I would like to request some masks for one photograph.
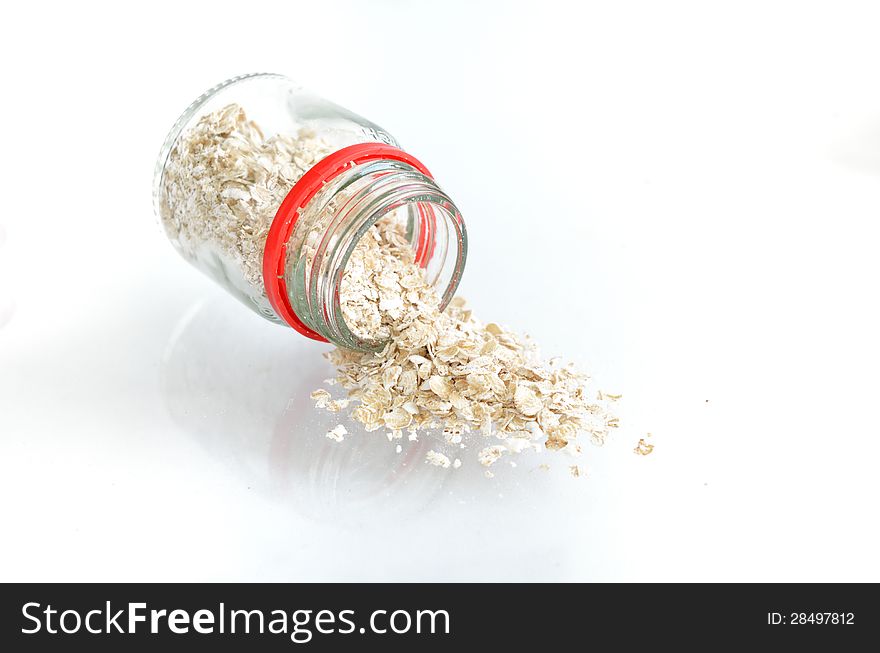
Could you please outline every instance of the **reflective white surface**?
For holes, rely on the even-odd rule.
[[[36,30],[36,8],[14,8],[21,29],[0,43],[4,59],[19,61],[4,82],[18,100],[4,103],[4,203],[0,226],[0,580],[880,580],[877,458],[880,351],[877,301],[880,194],[880,86],[874,83],[880,47],[869,8],[817,11],[764,3],[717,15],[701,5],[482,9],[463,4],[277,5],[242,17],[239,3],[211,3],[211,12],[154,3],[129,17],[57,7],[57,20]],[[422,463],[429,441],[405,442],[401,455],[380,435],[353,431],[341,445],[322,436],[335,422],[311,409],[308,393],[332,373],[319,345],[250,314],[177,257],[151,216],[150,185],[155,153],[178,113],[203,89],[232,74],[259,69],[279,70],[385,126],[428,166],[465,213],[472,246],[462,291],[480,316],[531,333],[549,355],[566,355],[592,371],[602,388],[623,393],[620,433],[604,447],[585,450],[586,478],[571,479],[566,456],[531,455],[485,479],[470,449],[460,470],[439,470]],[[403,34],[417,23],[427,42],[455,41],[407,55],[393,42],[371,43],[369,75],[352,69],[363,33]],[[322,53],[314,66],[260,28],[267,17],[333,27],[336,47],[327,49],[319,29],[298,33],[298,53]],[[241,27],[238,45],[204,55],[204,36],[155,41],[169,32],[169,11],[178,34],[224,33],[233,14]],[[643,459],[631,449],[649,431],[657,450]],[[108,28],[112,21],[137,21],[137,29]]]

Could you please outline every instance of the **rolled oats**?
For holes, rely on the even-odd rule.
[[[330,439],[334,440],[338,442],[342,442],[345,435],[349,433],[344,425],[338,425],[326,433],[326,437]]]
[[[495,323],[482,324],[472,314],[462,298],[455,298],[443,312],[439,310],[439,299],[414,260],[412,248],[405,236],[405,225],[393,220],[382,220],[373,226],[354,250],[340,284],[340,302],[349,328],[363,339],[388,340],[379,353],[365,353],[337,348],[325,355],[337,367],[337,381],[357,405],[352,416],[369,431],[381,427],[405,429],[413,441],[419,432],[440,426],[447,446],[464,447],[475,438],[494,438],[495,444],[481,446],[477,458],[481,464],[488,467],[506,453],[517,454],[529,449],[561,450],[576,456],[582,451],[576,438],[583,434],[599,445],[619,423],[609,408],[620,396],[591,390],[589,377],[557,358],[542,361],[533,343]],[[448,456],[431,450],[426,462],[443,467],[449,466]],[[317,407],[327,408],[327,400],[321,395],[315,398]]]
[[[646,442],[644,438],[641,438],[634,449],[633,452],[639,455],[646,456],[652,453],[654,449],[654,445]]]
[[[163,194],[160,199],[159,214],[166,232],[188,259],[193,261],[219,257],[232,261],[255,296],[265,296],[262,275],[263,254],[267,235],[278,207],[295,183],[313,166],[333,150],[330,146],[308,130],[302,129],[295,135],[280,133],[266,138],[259,126],[248,118],[240,105],[230,104],[219,110],[205,115],[180,137],[169,154],[163,175]]]
[[[449,458],[445,455],[430,449],[426,455],[426,462],[432,465],[447,468],[452,464]]]

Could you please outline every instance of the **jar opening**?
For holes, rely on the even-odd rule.
[[[406,162],[430,177],[428,169],[412,156],[395,147],[373,142],[353,145],[336,151],[323,159],[300,178],[284,199],[277,212],[267,236],[263,261],[263,275],[266,293],[272,307],[287,324],[304,335],[317,340],[327,341],[326,337],[307,326],[292,308],[285,276],[287,253],[287,244],[301,214],[312,199],[325,185],[347,169],[364,162],[377,159],[386,159]]]
[[[414,262],[421,268],[428,284],[435,288],[442,309],[451,301],[461,276],[466,258],[466,235],[461,214],[451,200],[423,170],[398,157],[354,161],[337,172],[336,176],[324,181],[298,210],[282,206],[295,217],[279,263],[282,267],[276,276],[291,314],[303,327],[300,332],[353,350],[376,351],[385,346],[384,334],[373,338],[357,333],[346,323],[341,304],[341,288],[346,268],[357,246],[372,227],[380,221],[401,222],[405,227],[405,238],[412,250]],[[267,242],[266,254],[274,255]]]
[[[328,251],[323,261],[315,260],[312,273],[312,305],[322,307],[322,324],[315,326],[328,335],[328,339],[347,348],[363,351],[381,351],[388,340],[359,336],[346,322],[341,304],[342,296],[341,287],[346,268],[355,250],[372,227],[381,222],[400,221],[405,227],[406,237],[413,251],[413,262],[421,268],[428,284],[438,290],[439,307],[442,311],[454,297],[463,272],[467,248],[464,224],[457,208],[447,198],[431,194],[404,198],[387,203],[376,212],[354,217],[360,225],[352,238],[334,244],[339,256],[334,260]]]

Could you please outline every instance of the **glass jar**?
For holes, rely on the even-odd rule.
[[[360,238],[380,219],[399,220],[427,281],[437,290],[443,308],[452,299],[465,265],[467,246],[466,230],[460,212],[422,163],[399,148],[396,139],[379,126],[305,90],[287,77],[273,74],[253,74],[232,78],[210,89],[189,106],[172,128],[160,152],[154,177],[154,206],[166,234],[182,256],[263,317],[291,327],[308,337],[367,352],[381,348],[384,343],[361,338],[347,327],[340,306],[340,283],[347,263]]]

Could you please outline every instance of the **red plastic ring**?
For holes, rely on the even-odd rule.
[[[280,205],[267,235],[263,260],[263,279],[267,296],[277,315],[298,332],[312,339],[327,342],[327,339],[305,325],[295,313],[289,301],[284,273],[286,263],[287,243],[302,210],[322,187],[346,169],[367,161],[379,159],[389,159],[407,163],[429,178],[433,178],[427,168],[414,157],[398,148],[380,143],[362,143],[343,148],[330,154],[312,167],[296,182]],[[421,229],[419,248],[424,253],[424,240],[427,230]]]

